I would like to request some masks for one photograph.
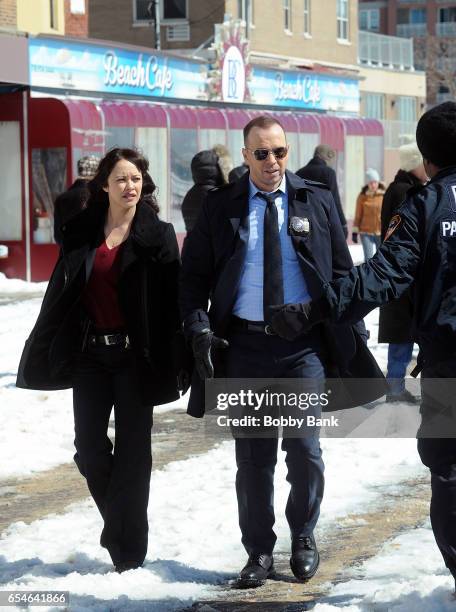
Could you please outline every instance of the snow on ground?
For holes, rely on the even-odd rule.
[[[151,610],[179,609],[184,600],[214,596],[213,586],[234,577],[245,561],[245,554],[239,541],[236,501],[234,487],[235,467],[233,442],[226,442],[204,455],[173,463],[153,474],[149,515],[151,527],[148,556],[144,568],[118,576],[112,573],[108,555],[98,544],[101,520],[93,503],[89,500],[73,505],[64,515],[46,517],[29,525],[15,523],[3,533],[0,543],[0,575],[3,589],[31,589],[70,590],[77,605],[71,609],[97,609],[94,604],[104,602],[100,610],[115,609],[115,599],[124,594],[130,599],[122,604],[121,610],[137,610],[138,600],[149,600]],[[418,463],[412,440],[383,440],[379,446],[368,440],[347,440],[323,440],[327,486],[317,533],[331,529],[344,515],[367,511],[381,501],[383,492],[399,485],[400,480],[422,473],[423,468]],[[285,464],[282,452],[276,475],[277,550],[289,551],[289,536],[284,514],[288,486],[285,480]],[[172,601],[178,595],[181,601]]]
[[[385,543],[379,554],[363,563],[361,567],[351,570],[352,578],[346,582],[335,585],[328,596],[323,597],[313,610],[317,612],[330,612],[340,609],[350,612],[384,611],[393,612],[437,612],[455,611],[456,601],[453,596],[454,581],[444,566],[440,553],[436,547],[429,522],[425,526],[405,533]]]
[[[151,527],[148,557],[143,568],[120,575],[112,573],[109,555],[97,544],[102,522],[92,501],[88,499],[72,506],[62,515],[50,515],[31,524],[13,523],[0,537],[0,583],[2,589],[38,589],[69,590],[72,594],[71,611],[146,610],[165,612],[178,609],[196,599],[215,596],[214,587],[234,577],[245,561],[245,554],[239,540],[234,482],[235,470],[233,442],[225,442],[204,455],[173,463],[153,474],[149,514]],[[2,451],[0,477],[25,475],[71,460],[73,452],[73,430],[70,391],[44,392],[18,390],[14,386],[20,352],[39,310],[40,298],[3,304],[0,308],[0,447]],[[342,608],[349,610],[443,611],[455,608],[448,595],[451,584],[427,523],[422,529],[405,533],[385,545],[381,553],[358,568],[350,581],[336,585],[317,607],[318,612]],[[381,504],[383,492],[400,491],[400,482],[426,472],[419,462],[415,439],[352,439],[322,439],[326,469],[326,491],[316,535],[330,529],[348,514],[352,516]],[[283,453],[280,454],[276,475],[277,550],[289,551],[289,538],[284,511],[288,491]],[[378,311],[373,311],[365,321],[372,334],[369,344],[383,369],[386,365],[386,345],[377,345]]]

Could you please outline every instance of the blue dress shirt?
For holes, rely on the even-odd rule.
[[[263,273],[264,217],[266,201],[257,195],[259,190],[249,178],[249,233],[246,256],[235,303],[232,312],[238,317],[252,321],[263,321]],[[286,180],[285,175],[278,189],[283,194],[275,199],[275,203],[278,213],[278,222],[282,256],[282,265],[284,284],[284,295],[285,303],[308,302],[311,298],[290,237],[288,233],[288,204]]]

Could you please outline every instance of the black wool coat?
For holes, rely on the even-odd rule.
[[[343,211],[338,188],[335,170],[327,165],[325,161],[317,157],[313,157],[308,163],[307,165],[297,171],[295,174],[301,178],[319,182],[325,184],[332,193],[336,207],[345,236],[346,239],[348,234],[347,226],[347,222]]]
[[[246,254],[249,235],[248,211],[249,207],[249,173],[240,179],[208,194],[195,227],[187,239],[182,256],[182,268],[179,297],[182,319],[194,317],[195,312],[218,337],[226,337]],[[290,237],[312,299],[319,299],[324,293],[324,289],[330,280],[344,276],[352,267],[352,261],[331,194],[326,186],[302,179],[287,171],[288,215],[308,219],[310,230],[308,235]],[[331,409],[347,408],[363,404],[382,396],[386,390],[382,373],[366,345],[367,336],[364,322],[353,325],[339,325],[323,324],[322,329],[327,351],[324,367],[328,378],[344,379],[348,384],[339,385],[338,400],[332,402]],[[194,370],[188,413],[196,417],[202,417],[205,410],[204,384]],[[216,377],[223,377],[223,351],[213,354]],[[370,378],[369,385],[350,384],[353,379]]]
[[[221,169],[218,163],[218,156],[213,150],[206,150],[200,152],[195,155],[191,162],[192,177],[195,184],[191,188],[185,196],[182,205],[182,213],[184,220],[186,232],[189,233],[195,225],[204,200],[209,191],[224,184],[225,182]]]
[[[177,374],[176,335],[180,328],[178,308],[178,279],[180,264],[179,252],[173,226],[160,220],[149,204],[139,201],[130,234],[122,246],[118,295],[120,307],[126,322],[126,329],[136,358],[142,399],[145,405],[157,405],[178,399]],[[63,240],[61,252],[49,282],[37,321],[25,345],[18,370],[17,387],[50,390],[72,387],[72,368],[75,354],[83,348],[90,322],[81,304],[81,297],[90,273],[96,248],[104,239],[103,229],[107,205],[91,205],[62,227]]]
[[[412,329],[413,319],[412,291],[407,291],[399,298],[380,307],[378,342],[383,343],[410,343],[414,341]],[[381,213],[381,232],[382,240],[384,239],[391,219],[401,204],[405,201],[407,192],[413,187],[419,187],[422,183],[412,174],[400,169],[384,194]]]

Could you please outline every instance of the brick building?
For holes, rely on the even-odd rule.
[[[415,67],[426,71],[427,83],[427,104],[432,105],[450,99],[456,99],[456,2],[445,0],[422,0],[418,1],[394,0],[359,0],[359,21],[360,29],[407,38],[413,38]]]
[[[64,12],[65,26],[65,35],[69,37],[80,38],[88,38],[88,6],[89,0],[65,0]]]

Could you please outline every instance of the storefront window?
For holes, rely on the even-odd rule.
[[[33,228],[33,239],[35,244],[47,244],[53,242],[53,232],[54,202],[57,196],[65,190],[67,169],[67,153],[66,148],[51,148],[47,149],[32,149],[32,187],[33,195],[32,202],[34,223]]]
[[[147,158],[149,162],[149,172],[157,188],[155,193],[160,209],[160,217],[165,220],[169,220],[170,216],[168,208],[168,177],[169,173],[168,166],[168,156],[163,153],[168,150],[167,137],[167,131],[166,127],[137,127],[136,132],[135,145],[140,149]]]
[[[19,122],[13,121],[0,122],[0,167],[2,171],[2,195],[0,199],[0,240],[10,241],[15,240],[21,240],[22,236],[22,201],[21,168],[20,128]]]
[[[176,232],[186,232],[181,210],[182,202],[186,193],[193,185],[191,170],[191,161],[194,155],[198,152],[197,135],[196,129],[182,129],[179,128],[170,130],[171,160],[171,199],[170,220],[174,225]]]

